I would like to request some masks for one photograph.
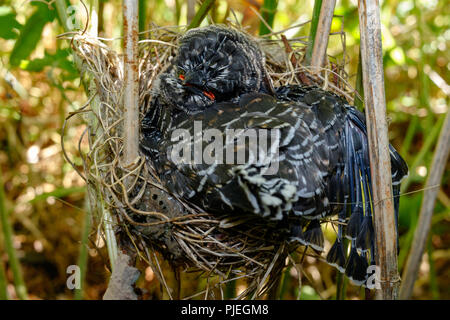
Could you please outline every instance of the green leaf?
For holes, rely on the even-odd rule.
[[[4,39],[16,39],[18,35],[18,30],[20,30],[22,26],[15,18],[16,15],[10,7],[6,6],[0,6],[0,37]]]
[[[44,67],[48,66],[52,64],[52,59],[48,56],[43,57],[45,58],[39,58],[32,60],[21,60],[19,67],[24,70],[32,72],[38,72],[43,71]]]
[[[50,197],[61,198],[63,198],[76,193],[83,193],[87,190],[85,186],[80,186],[82,187],[72,187],[66,188],[62,187],[58,188],[51,192],[42,193],[42,194],[36,196],[28,202],[30,203],[34,203],[39,201],[43,201]]]
[[[13,66],[18,66],[22,60],[26,60],[36,47],[41,37],[42,32],[44,27],[46,23],[50,22],[54,19],[55,15],[55,11],[51,7],[49,10],[48,6],[41,3],[40,2],[35,11],[27,20],[25,24],[21,30],[20,34],[15,44],[10,56],[10,64]]]
[[[39,58],[31,60],[22,60],[20,64],[20,68],[27,71],[34,72],[38,72],[42,71],[45,67],[50,66],[61,69],[67,72],[69,77],[78,76],[77,71],[73,63],[69,58],[71,57],[70,52],[66,49],[58,49],[55,54],[51,54],[46,51],[43,58]]]

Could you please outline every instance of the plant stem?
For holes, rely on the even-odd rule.
[[[415,173],[416,168],[421,164],[424,158],[428,153],[434,144],[438,136],[444,121],[445,117],[442,116],[429,132],[422,147],[419,152],[414,159],[409,169],[410,174],[402,184],[401,187],[401,194],[407,191],[414,177],[416,176]]]
[[[16,251],[13,245],[13,234],[12,227],[10,221],[8,212],[6,206],[6,200],[4,192],[4,184],[1,169],[0,167],[0,220],[4,237],[4,243],[10,267],[12,271],[13,275],[16,293],[18,298],[24,300],[28,299],[26,286],[24,282],[19,260],[18,260]]]
[[[264,0],[263,4],[260,9],[261,15],[266,23],[268,24],[266,25],[262,20],[260,23],[259,33],[260,35],[264,35],[272,32],[271,31],[268,27],[273,28],[274,18],[275,16],[278,3],[278,0]]]
[[[8,300],[7,283],[6,275],[4,265],[2,260],[0,260],[0,300]]]
[[[336,0],[323,0],[321,8],[315,37],[313,45],[311,60],[311,65],[312,73],[319,73],[326,60],[326,54],[328,43],[330,30],[334,12]]]
[[[419,119],[417,115],[413,115],[407,130],[405,136],[401,149],[401,154],[405,157],[408,153],[409,155],[410,147],[412,142],[419,124]]]
[[[7,300],[8,298],[7,284],[7,280],[4,263],[1,257],[0,258],[0,300]],[[3,236],[4,235],[0,234],[0,252],[3,252],[4,249]]]
[[[398,256],[398,260],[399,266],[403,271],[405,267],[405,262],[413,240],[414,236],[414,230],[416,229],[417,225],[418,218],[418,214],[412,214],[408,232],[404,235],[403,235],[401,239],[400,252]]]
[[[316,35],[318,26],[321,8],[322,4],[322,0],[315,0],[314,5],[312,17],[310,30],[309,37],[309,43],[306,52],[306,64],[308,65],[311,63],[311,59]]]
[[[228,300],[233,299],[236,295],[236,280],[233,280],[229,282],[225,285],[225,299]]]
[[[123,102],[124,106],[124,128],[123,132],[124,144],[124,149],[122,161],[123,168],[130,168],[138,157],[139,133],[139,77],[138,46],[138,35],[139,25],[137,0],[124,0],[123,5],[123,23],[124,45],[124,92]]]
[[[175,0],[175,24],[178,25],[180,21],[181,15],[181,5],[182,7],[181,1],[183,0]]]
[[[139,6],[138,10],[139,16],[139,32],[142,32],[146,30],[146,17],[147,1],[145,0],[139,0]],[[141,39],[146,35],[144,34],[140,34],[139,37]]]
[[[215,2],[215,0],[205,0],[200,7],[187,28],[188,30],[194,28],[199,27],[202,22],[205,18]]]
[[[81,286],[80,289],[75,289],[75,294],[74,296],[75,300],[79,300],[83,299],[84,290],[85,284],[85,280],[87,268],[88,256],[88,240],[89,234],[91,227],[91,218],[90,209],[91,207],[89,203],[89,198],[90,197],[86,196],[85,203],[85,214],[81,238],[80,251],[77,264],[80,269],[80,282]]]
[[[374,209],[375,249],[375,260],[380,269],[381,285],[381,289],[377,291],[377,298],[390,300],[397,298],[400,279],[398,272],[397,255],[397,237],[395,223],[392,189],[391,169],[386,111],[381,33],[380,9],[378,1],[363,0],[358,2],[359,21],[361,41],[361,54],[365,105],[369,147],[370,165],[371,171]]]

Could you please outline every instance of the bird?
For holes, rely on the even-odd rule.
[[[371,180],[366,122],[364,115],[340,96],[313,85],[290,84],[274,87],[265,67],[265,56],[257,41],[245,32],[227,26],[211,25],[189,30],[180,38],[177,53],[165,70],[160,73],[152,87],[148,110],[140,124],[140,149],[153,168],[168,191],[212,214],[245,215],[257,216],[269,223],[279,223],[281,232],[285,232],[287,243],[307,246],[319,253],[324,252],[324,237],[321,225],[337,216],[336,239],[326,256],[326,262],[346,274],[356,285],[365,285],[368,276],[366,270],[374,261],[375,250]],[[407,164],[390,144],[391,169],[395,211],[398,222],[400,182],[409,174]],[[350,244],[347,249],[344,245],[346,237]]]

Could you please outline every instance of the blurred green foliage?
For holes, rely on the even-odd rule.
[[[84,218],[84,183],[61,155],[61,127],[67,113],[80,107],[86,100],[77,71],[73,64],[69,43],[56,39],[57,35],[63,32],[56,14],[55,3],[48,5],[43,1],[3,1],[0,5],[0,162],[6,197],[4,205],[10,213],[10,221],[14,231],[13,244],[21,263],[30,298],[73,298],[73,293],[65,287],[66,267],[77,262]],[[399,225],[401,233],[399,263],[401,269],[410,247],[422,198],[423,188],[444,114],[448,112],[450,56],[450,7],[447,1],[429,0],[386,0],[382,2],[382,24],[386,93],[391,141],[410,165],[411,172],[401,200]],[[274,32],[311,20],[315,0],[218,0],[203,2],[212,6],[202,24],[231,22],[240,24],[253,34],[264,34],[270,31],[255,12],[260,12]],[[450,280],[448,270],[450,263],[450,198],[449,171],[447,167],[440,189],[429,244],[414,292],[414,298],[449,298]],[[359,27],[356,0],[342,0],[337,2],[331,33],[345,32],[345,52],[341,44],[342,38],[337,34],[330,36],[328,54],[345,63],[351,84],[355,87],[359,55]],[[142,13],[139,23],[142,32],[152,24],[165,25],[187,25],[187,0],[157,0],[153,1],[139,1]],[[321,262],[306,258],[303,265],[304,275],[300,299],[334,298],[336,294],[336,272]],[[104,243],[92,233],[89,238],[89,260],[84,297],[88,299],[101,298],[109,273],[103,268],[105,252]],[[121,0],[99,0],[99,36],[106,38],[121,37]],[[0,234],[0,297],[17,298],[14,288],[11,262],[5,253],[5,241]],[[81,167],[82,162],[77,142],[86,127],[79,118],[66,131],[66,149],[75,164]],[[291,269],[286,272],[279,294],[282,299],[295,299],[298,294],[296,286],[299,275]],[[284,32],[287,37],[309,37],[310,23]],[[157,279],[146,272],[144,286],[152,292],[158,291]],[[87,20],[82,5],[74,0],[64,2],[79,8],[74,12],[84,24]],[[349,284],[345,290],[348,298],[362,298],[361,291]],[[229,295],[238,290],[242,284],[238,282],[227,288]],[[120,41],[113,41],[108,44],[120,51]],[[200,284],[193,280],[185,286],[195,288]],[[87,144],[85,140],[79,147],[86,151]]]

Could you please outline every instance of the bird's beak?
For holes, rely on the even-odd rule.
[[[203,76],[198,72],[189,72],[185,74],[183,82],[183,85],[188,85],[195,86],[200,88],[204,86],[205,85],[205,81]]]

